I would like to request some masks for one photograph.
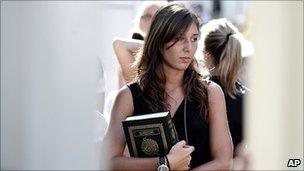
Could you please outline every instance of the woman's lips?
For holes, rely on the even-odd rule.
[[[189,63],[191,59],[190,57],[180,57],[181,62],[184,63]]]

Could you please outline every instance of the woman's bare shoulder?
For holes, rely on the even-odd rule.
[[[130,88],[126,85],[124,85],[118,92],[116,99],[117,100],[121,101],[125,101],[125,103],[132,102],[133,102],[132,98],[132,94]]]
[[[124,85],[119,91],[115,99],[113,111],[111,112],[119,111],[119,113],[124,113],[126,115],[130,115],[132,114],[134,109],[133,104],[133,100],[131,91],[128,86]]]
[[[210,83],[208,85],[208,91],[209,99],[216,99],[224,97],[224,94],[222,88],[216,83],[212,81],[210,81]]]

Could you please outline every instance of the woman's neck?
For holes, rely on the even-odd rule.
[[[173,69],[167,66],[164,66],[163,68],[166,79],[166,89],[170,91],[170,90],[180,86],[182,86],[183,82],[184,72],[186,71],[179,71],[175,69]]]

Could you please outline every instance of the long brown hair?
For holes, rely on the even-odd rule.
[[[224,18],[220,19],[216,19],[212,20],[203,26],[202,30],[204,38],[204,48],[205,52],[209,54],[213,58],[213,62],[215,69],[218,73],[219,78],[220,82],[224,90],[232,99],[238,92],[239,94],[236,84],[241,68],[242,63],[241,48],[241,44],[238,36],[242,36],[241,35],[238,30],[231,22]]]
[[[198,31],[200,27],[200,22],[196,15],[188,10],[181,3],[170,3],[157,11],[153,19],[142,49],[141,50],[135,64],[137,72],[136,79],[142,89],[144,98],[153,112],[162,111],[168,107],[168,105],[165,99],[166,95],[165,88],[166,78],[162,67],[164,58],[163,54],[165,45],[166,44],[185,32],[191,25],[192,23],[196,24]],[[185,72],[183,84],[187,100],[191,101],[197,106],[199,111],[203,114],[204,118],[207,118],[208,112],[208,97],[206,85],[202,75],[198,71],[198,65],[195,58]]]

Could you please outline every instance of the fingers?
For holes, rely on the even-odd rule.
[[[190,169],[191,155],[191,154],[195,149],[193,146],[187,145],[186,141],[182,140],[183,141],[180,141],[176,144],[174,146],[170,151],[168,155],[168,159],[174,168],[180,170],[188,170]]]
[[[186,145],[182,147],[187,149],[187,152],[188,150],[191,154],[195,149],[194,146],[193,146]]]
[[[181,146],[184,148],[189,148],[189,149],[192,153],[194,151],[194,147],[189,145],[188,146],[185,140],[180,140],[182,141],[179,141],[176,145],[180,147]]]
[[[186,159],[188,160],[184,160],[181,164],[181,170],[189,170],[190,168],[190,159]]]
[[[194,146],[190,146],[189,148],[191,152],[191,153],[195,150]]]
[[[184,140],[179,141],[176,145],[181,146],[182,146],[182,147],[186,145],[186,141]]]
[[[190,167],[189,166],[185,166],[180,170],[190,170]]]
[[[182,162],[184,167],[185,166],[190,166],[190,163],[192,159],[191,154],[192,150],[190,153],[190,146],[189,149],[186,149],[188,153],[189,154],[185,156],[185,159],[184,157],[182,161],[184,162]]]

